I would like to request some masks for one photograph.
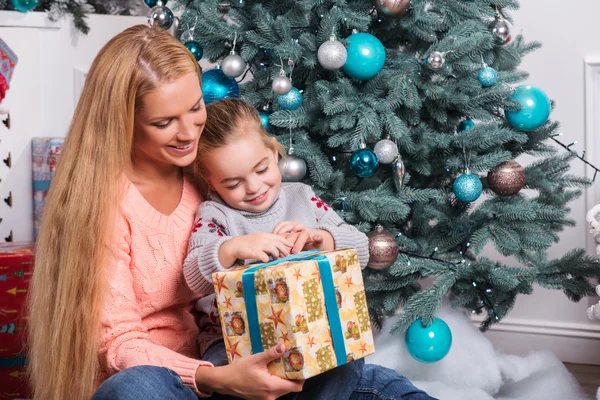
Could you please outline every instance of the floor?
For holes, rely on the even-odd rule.
[[[600,366],[592,365],[577,364],[573,364],[565,363],[565,365],[569,371],[573,374],[582,387],[585,392],[586,393],[591,396],[592,399],[596,399],[596,392],[600,384]]]

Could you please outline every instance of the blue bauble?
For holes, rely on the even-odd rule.
[[[475,124],[472,120],[468,119],[464,119],[466,120],[462,120],[458,125],[457,129],[457,133],[461,133],[467,131],[471,129],[475,126]]]
[[[154,7],[158,4],[158,0],[144,0],[144,2],[149,8],[153,8]],[[163,6],[167,4],[168,0],[162,0],[162,4]]]
[[[366,80],[372,78],[380,72],[384,65],[386,56],[385,49],[380,40],[371,34],[363,33],[357,33],[350,35],[346,40],[350,43],[347,47],[347,58],[342,70],[352,78],[360,80]]]
[[[435,318],[430,326],[424,327],[421,319],[416,320],[407,330],[405,336],[405,341],[408,351],[413,358],[418,361],[424,363],[433,363],[439,361],[447,355],[451,347],[452,341],[452,332],[446,323],[439,318]]]
[[[350,158],[350,168],[354,174],[360,177],[367,177],[372,175],[376,171],[379,164],[376,154],[371,150],[367,148],[362,148],[354,152],[353,152]]]
[[[548,120],[551,110],[551,104],[550,100],[544,91],[536,87],[527,85],[523,85],[516,88],[515,92],[512,94],[512,98],[518,101],[522,107],[520,111],[505,111],[506,118],[511,126],[522,131],[531,131],[536,129],[543,125]]]
[[[22,12],[27,12],[32,10],[38,6],[38,0],[11,0],[11,2],[13,6],[17,11]]]
[[[482,184],[480,179],[477,175],[471,174],[463,174],[458,177],[454,182],[453,187],[453,192],[457,198],[459,200],[463,202],[472,202],[478,199],[482,193]]]
[[[239,86],[235,79],[227,77],[220,69],[213,69],[202,73],[202,90],[205,104],[209,104],[222,99],[231,98],[239,98]]]
[[[282,109],[289,110],[295,110],[301,107],[303,99],[302,93],[296,88],[292,87],[288,93],[284,95],[279,95],[277,99],[279,105]]]
[[[202,58],[203,54],[203,49],[199,43],[195,41],[191,40],[186,42],[185,41],[184,45],[192,54],[195,58],[197,62],[198,61]]]
[[[268,128],[269,120],[270,116],[268,112],[264,111],[260,111],[259,114],[260,114],[261,122],[264,128],[266,129]]]
[[[481,68],[478,74],[478,79],[482,86],[487,87],[493,86],[497,81],[497,72],[494,68],[488,67],[483,67],[485,68]]]

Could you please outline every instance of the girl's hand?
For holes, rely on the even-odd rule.
[[[224,367],[199,367],[196,373],[197,386],[201,391],[212,392],[236,396],[251,400],[274,400],[290,392],[300,392],[305,381],[287,380],[270,374],[267,367],[268,363],[279,358],[284,354],[285,347],[282,343],[264,352],[239,359]]]
[[[272,233],[278,235],[283,235],[296,232],[300,232],[308,230],[306,226],[298,222],[294,221],[283,221],[278,223],[274,229]]]
[[[284,237],[279,235],[264,233],[257,233],[236,237],[231,239],[222,244],[219,250],[219,258],[223,266],[227,268],[233,264],[238,259],[246,260],[247,259],[257,259],[263,262],[269,262],[270,257],[275,258],[289,256],[293,243]],[[228,265],[222,261],[227,261]]]

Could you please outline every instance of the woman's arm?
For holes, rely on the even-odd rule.
[[[130,267],[130,233],[124,216],[120,222],[118,234],[109,255],[105,277],[106,281],[106,290],[104,294],[104,307],[102,311],[102,317],[99,350],[99,356],[102,367],[111,375],[119,371],[130,367],[142,365],[152,365],[166,367],[178,373],[185,385],[200,393],[196,384],[196,371],[200,365],[212,367],[211,363],[189,358],[165,347],[156,344],[151,341],[147,328],[142,321],[140,307],[133,288],[134,283]]]

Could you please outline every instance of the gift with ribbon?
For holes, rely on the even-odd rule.
[[[64,143],[64,138],[58,137],[36,137],[32,139],[32,163],[33,181],[32,181],[34,213],[34,237],[37,237],[43,212],[46,202],[46,197],[56,168],[58,157]]]
[[[224,340],[229,362],[233,362],[238,358],[261,352],[281,343],[287,345],[283,357],[269,364],[269,371],[274,375],[289,379],[306,379],[374,352],[373,339],[358,254],[355,249],[341,249],[327,252],[307,251],[264,264],[237,267],[213,274],[213,278]]]

